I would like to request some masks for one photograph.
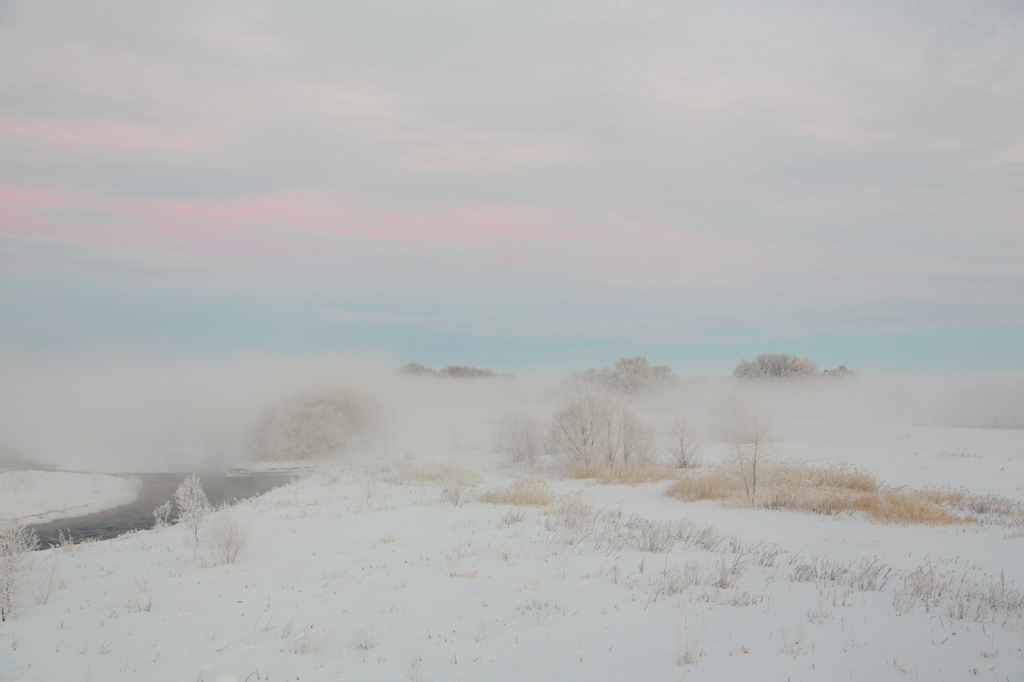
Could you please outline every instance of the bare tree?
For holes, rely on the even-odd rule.
[[[35,532],[15,522],[3,524],[0,528],[0,623],[13,619],[19,604],[19,595],[24,581],[30,570],[30,553],[38,547],[39,540]]]
[[[774,453],[770,441],[770,425],[766,418],[751,414],[747,414],[745,419],[736,422],[733,426],[732,434],[733,454],[739,470],[748,503],[752,506],[756,506],[756,500],[758,481],[758,468],[765,458]]]
[[[554,414],[551,435],[553,449],[565,456],[571,467],[585,469],[594,466],[604,451],[604,431],[611,419],[614,403],[608,395],[596,393],[587,393],[572,398],[559,410]]]
[[[175,491],[174,497],[178,508],[178,521],[183,524],[194,538],[195,546],[199,545],[199,527],[210,511],[210,504],[197,475],[191,474],[185,478]]]
[[[613,467],[621,463],[627,465],[649,461],[653,452],[653,434],[650,428],[641,422],[635,413],[617,399],[609,395],[589,393],[571,398],[563,408],[555,413],[552,429],[552,442],[554,449],[563,454],[572,468],[580,473],[591,471],[595,467]]]
[[[698,453],[703,441],[696,427],[684,416],[675,421],[663,442],[672,459],[678,468],[692,468],[700,465]]]
[[[544,451],[545,439],[543,429],[539,420],[534,416],[524,412],[519,412],[507,416],[499,422],[495,436],[495,449],[502,454],[513,464],[522,463],[534,464]]]
[[[642,423],[638,416],[624,404],[619,403],[612,412],[609,427],[607,431],[609,435],[606,445],[606,460],[611,466],[618,462],[627,465],[644,463],[650,460],[653,453],[653,430],[647,425]]]

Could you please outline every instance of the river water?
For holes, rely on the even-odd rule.
[[[60,543],[61,535],[70,536],[74,542],[109,539],[130,531],[152,528],[154,524],[153,509],[169,500],[173,501],[174,491],[187,474],[183,473],[146,473],[130,475],[142,482],[137,499],[126,505],[88,515],[32,526],[40,538],[40,548],[49,548]],[[217,506],[225,502],[229,503],[257,495],[289,482],[297,476],[293,473],[254,473],[241,475],[206,474],[200,476],[205,491],[212,505]],[[171,521],[176,517],[176,511],[172,511]]]

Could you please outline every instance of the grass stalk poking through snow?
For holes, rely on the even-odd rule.
[[[494,490],[481,495],[481,501],[494,504],[521,506],[549,506],[554,500],[554,495],[550,487],[545,481],[537,479],[517,479],[512,484]]]

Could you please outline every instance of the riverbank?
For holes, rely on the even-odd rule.
[[[126,505],[137,499],[141,484],[137,478],[113,475],[23,469],[19,470],[0,471],[0,521],[17,521],[25,525],[33,525],[89,515]]]
[[[46,522],[28,522],[40,539],[40,548],[47,548],[69,541],[77,542],[105,540],[130,532],[151,529],[155,521],[153,514],[154,508],[174,499],[174,492],[186,475],[182,472],[174,473],[147,473],[133,474],[129,477],[137,486],[137,494],[124,504],[103,508],[95,512],[61,518]],[[211,506],[216,507],[246,499],[290,482],[298,474],[284,471],[261,472],[232,471],[225,474],[201,474],[200,478]]]

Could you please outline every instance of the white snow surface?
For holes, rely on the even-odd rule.
[[[0,471],[0,521],[18,520],[22,524],[36,524],[95,513],[133,502],[140,486],[137,480],[117,476],[97,474],[27,470]]]
[[[415,451],[415,461],[381,458],[326,469],[238,505],[230,513],[249,527],[249,539],[235,564],[217,563],[211,539],[223,510],[207,519],[198,549],[182,527],[132,533],[116,539],[37,552],[32,586],[23,596],[19,617],[0,626],[0,680],[275,680],[740,680],[1024,680],[1024,623],[1019,607],[969,610],[983,603],[1020,604],[1024,575],[1024,531],[996,521],[939,527],[874,524],[865,519],[723,506],[715,502],[683,503],[664,494],[668,483],[628,486],[559,478],[556,471],[516,471],[485,450],[425,449]],[[1024,432],[818,423],[780,423],[777,457],[864,467],[892,485],[944,485],[1021,499],[1024,482]],[[523,476],[545,478],[558,494],[590,506],[575,517],[546,508],[516,508],[479,502],[478,494]],[[456,507],[444,498],[443,486],[411,477],[410,470],[438,461],[458,463],[483,477]],[[946,584],[928,600],[912,600],[913,585]],[[706,463],[728,455],[725,444],[707,442],[703,453]],[[668,527],[674,539],[656,548],[647,543]],[[799,580],[809,565],[820,569],[816,578]]]

